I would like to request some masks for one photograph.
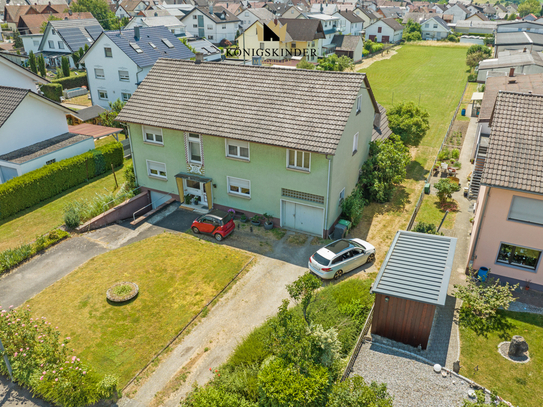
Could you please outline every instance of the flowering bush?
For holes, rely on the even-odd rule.
[[[58,328],[51,325],[43,316],[39,319],[31,318],[30,309],[19,310],[10,308],[0,311],[0,336],[13,371],[14,380],[23,386],[27,387],[35,394],[47,401],[66,407],[77,407],[92,404],[104,398],[108,398],[116,393],[117,378],[110,376],[106,376],[102,378],[81,361],[68,347],[70,337],[62,338]],[[7,366],[1,357],[0,362],[0,373],[8,374]]]

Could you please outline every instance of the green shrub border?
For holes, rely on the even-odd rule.
[[[0,275],[8,272],[41,252],[65,239],[71,235],[67,232],[61,229],[57,229],[37,238],[33,243],[20,245],[20,246],[14,249],[10,249],[0,252]]]
[[[69,77],[65,77],[57,79],[54,79],[50,82],[58,84],[62,86],[63,90],[75,88],[84,86],[88,87],[87,73],[79,73],[78,71],[78,75],[72,75]]]
[[[61,84],[57,83],[48,83],[50,84],[41,85],[40,89],[43,93],[45,97],[54,101],[60,102],[60,98],[63,94],[63,89]]]
[[[75,186],[79,185],[86,181],[110,170],[112,165],[118,167],[123,164],[124,157],[122,144],[118,142],[108,144],[80,155],[51,164],[14,178],[0,185],[0,219],[4,219]]]

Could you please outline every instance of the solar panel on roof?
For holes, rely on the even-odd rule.
[[[94,40],[96,40],[103,30],[101,26],[97,25],[93,25],[95,26],[91,26],[85,27],[86,30],[92,38]]]
[[[73,51],[77,50],[85,46],[89,41],[92,42],[92,39],[88,39],[86,31],[85,34],[80,27],[71,27],[69,28],[64,28],[58,29],[59,34],[61,35],[64,40]]]
[[[164,44],[169,48],[173,48],[174,47],[173,44],[167,39],[163,38],[161,39]]]

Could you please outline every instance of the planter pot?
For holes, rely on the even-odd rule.
[[[256,221],[256,222],[251,220],[252,225],[256,226],[260,226],[261,222],[260,221]]]
[[[266,230],[270,230],[273,229],[273,225],[274,226],[272,222],[265,222],[264,227]]]
[[[249,220],[246,218],[240,218],[240,222],[245,223]]]

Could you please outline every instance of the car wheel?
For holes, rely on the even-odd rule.
[[[214,236],[217,241],[221,241],[223,240],[223,236],[218,233],[214,235]]]
[[[198,234],[200,233],[199,229],[196,227],[192,227],[192,229],[193,233]]]
[[[343,270],[338,270],[335,274],[333,278],[335,279],[333,280],[338,280],[343,274]]]
[[[375,254],[373,253],[369,255],[366,263],[370,263],[375,261]]]

